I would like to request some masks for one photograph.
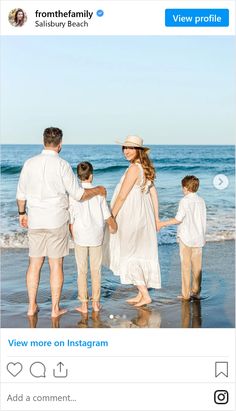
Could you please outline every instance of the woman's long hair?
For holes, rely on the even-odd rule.
[[[136,152],[136,156],[133,162],[135,162],[138,160],[142,166],[144,173],[145,180],[144,184],[146,184],[147,181],[149,181],[153,183],[156,177],[156,172],[153,164],[150,159],[148,155],[148,150],[146,150],[141,148],[137,148],[135,147]],[[122,151],[124,151],[124,147],[122,147]]]
[[[24,23],[25,15],[23,10],[21,9],[17,9],[16,13],[15,14],[15,18],[14,18],[16,25],[18,25],[22,26]],[[18,14],[20,11],[23,15],[23,19],[19,21],[18,20]]]
[[[142,166],[144,173],[145,180],[144,183],[145,185],[147,181],[149,181],[153,184],[156,177],[156,172],[153,164],[148,155],[148,151],[150,150],[146,150],[142,148],[133,147],[136,151],[136,156],[134,160],[133,161],[134,163],[138,161],[139,161]],[[124,153],[124,147],[123,145],[122,150]]]
[[[135,161],[137,161],[138,160],[141,164],[144,172],[145,180],[153,183],[156,177],[156,172],[153,164],[150,159],[148,155],[148,151],[141,148],[137,148],[136,151],[136,156]]]

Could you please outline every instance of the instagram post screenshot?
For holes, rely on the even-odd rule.
[[[1,0],[1,228],[1,316],[0,341],[1,363],[1,411],[235,411],[235,115],[236,109],[235,0],[66,0]]]

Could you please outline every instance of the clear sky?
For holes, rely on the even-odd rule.
[[[234,37],[132,37],[123,36],[113,37],[29,36],[2,37],[2,85],[1,131],[3,143],[41,143],[41,137],[44,127],[53,126],[63,128],[65,144],[113,144],[116,139],[123,140],[127,134],[137,134],[143,137],[146,144],[234,144],[235,84]]]

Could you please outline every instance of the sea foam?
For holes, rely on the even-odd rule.
[[[28,249],[28,239],[27,232],[16,232],[14,233],[0,234],[0,247],[6,249],[14,249],[12,248],[21,249]],[[230,231],[222,230],[223,231],[215,232],[207,234],[206,239],[207,242],[218,242],[231,240],[235,240],[236,236],[234,231]],[[176,237],[174,236],[166,235],[158,238],[158,245],[170,245],[176,243]],[[70,249],[74,248],[73,240],[70,240],[69,245]]]

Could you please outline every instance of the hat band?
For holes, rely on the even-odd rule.
[[[136,147],[142,148],[144,147],[139,144],[134,142],[129,141],[125,141],[123,145],[124,146],[126,146],[128,144],[133,145],[131,146]]]

